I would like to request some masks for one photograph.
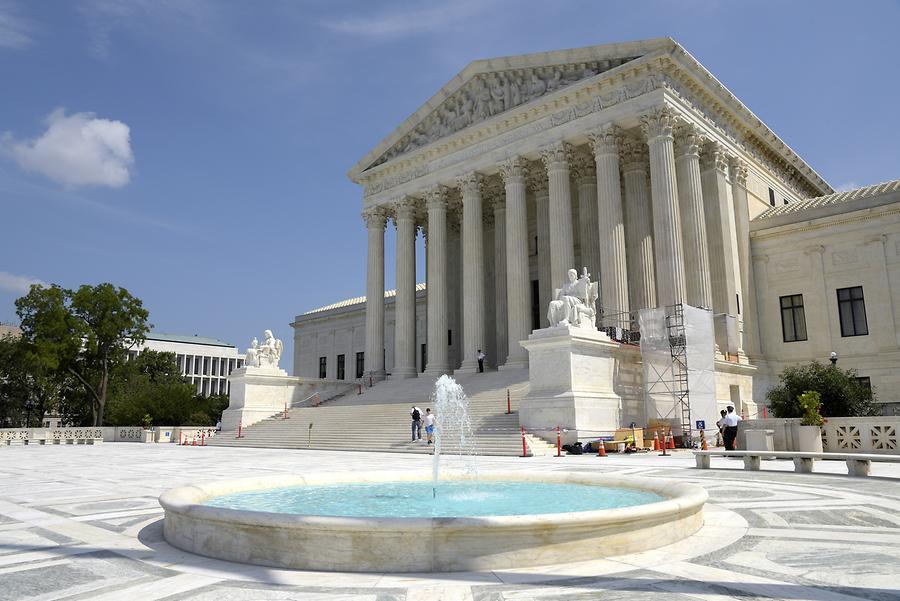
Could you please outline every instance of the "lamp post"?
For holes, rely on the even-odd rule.
[[[830,360],[832,367],[836,367],[837,359],[838,361],[838,356],[836,352],[832,351],[830,355]]]

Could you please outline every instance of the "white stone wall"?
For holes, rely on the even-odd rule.
[[[827,364],[831,351],[838,353],[838,366],[845,369],[855,368],[861,376],[869,377],[880,401],[884,403],[900,403],[900,331],[896,314],[900,311],[900,193],[894,202],[885,203],[885,198],[874,198],[869,202],[854,203],[852,211],[829,215],[827,210],[808,210],[790,223],[775,221],[771,227],[754,229],[751,240],[763,352],[770,376],[774,377],[786,366],[818,360]],[[863,286],[868,335],[842,338],[836,289]],[[802,294],[808,339],[804,341],[783,342],[780,296]]]

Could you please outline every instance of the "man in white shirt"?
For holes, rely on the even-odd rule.
[[[726,450],[735,450],[735,442],[738,430],[738,423],[742,418],[734,412],[734,406],[728,406],[726,415],[723,419],[724,427],[724,441]]]
[[[478,366],[478,372],[483,374],[484,370],[484,362],[486,355],[479,348],[476,355]]]
[[[431,445],[434,441],[435,415],[431,413],[431,408],[426,408],[426,413],[424,418],[424,422],[426,435],[427,444]]]

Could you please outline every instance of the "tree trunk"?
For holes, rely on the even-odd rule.
[[[100,387],[98,398],[98,411],[95,420],[95,426],[100,427],[104,424],[103,423],[109,376],[108,369],[108,357],[104,356],[102,368]]]

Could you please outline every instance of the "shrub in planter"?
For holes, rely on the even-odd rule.
[[[807,364],[785,368],[779,376],[779,383],[766,394],[767,403],[771,409],[774,416],[780,418],[793,418],[802,417],[803,412],[799,404],[799,397],[810,390],[821,394],[821,405],[820,414],[825,417],[866,417],[880,414],[880,409],[876,402],[874,391],[861,384],[857,379],[856,370],[843,370],[834,366],[827,366],[817,362]]]
[[[805,426],[816,426],[821,427],[824,423],[824,419],[820,412],[821,408],[821,394],[815,391],[807,391],[798,396],[798,403],[802,412],[801,424]]]

